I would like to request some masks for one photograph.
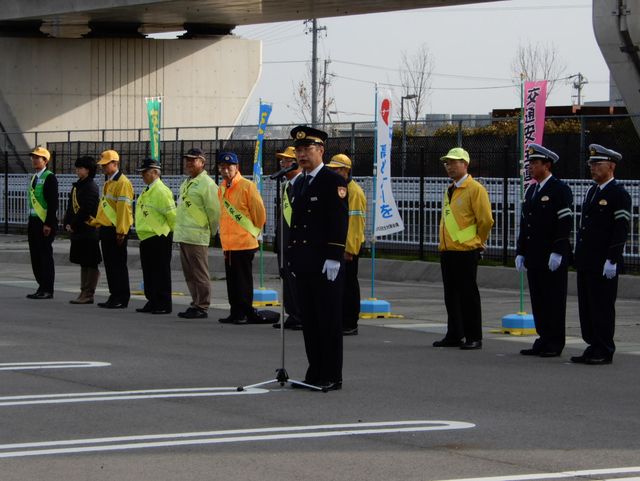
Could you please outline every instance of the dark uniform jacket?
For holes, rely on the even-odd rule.
[[[604,264],[607,259],[618,265],[618,274],[623,268],[623,249],[628,236],[631,206],[631,198],[623,186],[614,179],[602,189],[594,184],[589,190],[582,205],[582,212],[580,226],[577,234],[575,258],[575,266],[578,270],[602,273]]]
[[[318,172],[313,180],[308,186],[304,194],[300,194],[304,184],[304,177],[299,177],[296,181],[293,189],[291,226],[288,245],[289,253],[287,257],[292,272],[315,273],[321,273],[325,260],[330,259],[342,262],[348,227],[348,211],[347,184],[345,179],[327,167],[323,167]]]
[[[571,263],[571,253],[570,236],[573,224],[573,195],[567,184],[552,175],[534,197],[535,184],[530,185],[525,194],[525,198],[522,207],[519,234],[517,242],[517,255],[525,256],[525,266],[530,269],[547,269],[549,257],[552,252],[562,256],[562,265],[567,265]]]
[[[99,200],[100,196],[99,189],[93,178],[88,177],[74,183],[70,192],[68,204],[64,219],[64,225],[70,225],[73,232],[71,239],[98,239],[97,230],[86,223],[97,214]],[[74,212],[73,197],[75,188],[75,197],[79,207],[78,212]]]

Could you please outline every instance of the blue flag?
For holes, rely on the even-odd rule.
[[[253,180],[257,187],[259,192],[262,192],[262,151],[264,136],[268,120],[272,110],[272,105],[260,102],[260,107],[258,131],[254,154]]]

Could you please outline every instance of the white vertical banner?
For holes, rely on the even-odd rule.
[[[404,224],[399,212],[393,195],[391,183],[391,154],[393,127],[392,105],[391,94],[387,91],[376,92],[376,158],[374,203],[375,201],[374,234],[376,238],[404,230]]]

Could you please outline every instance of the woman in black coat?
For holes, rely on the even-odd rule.
[[[98,235],[96,229],[87,223],[96,215],[99,202],[99,190],[94,180],[96,169],[96,162],[94,158],[89,156],[84,156],[77,159],[75,164],[78,181],[73,184],[66,213],[64,219],[65,230],[70,233],[71,242],[70,253],[70,262],[81,265],[81,292],[77,299],[71,300],[70,304],[92,304],[94,300],[94,294],[100,274],[97,266],[102,260],[99,245]]]

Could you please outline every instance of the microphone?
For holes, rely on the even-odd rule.
[[[295,162],[290,166],[282,169],[276,173],[270,175],[269,178],[272,180],[279,178],[292,171],[297,169],[299,165]]]

